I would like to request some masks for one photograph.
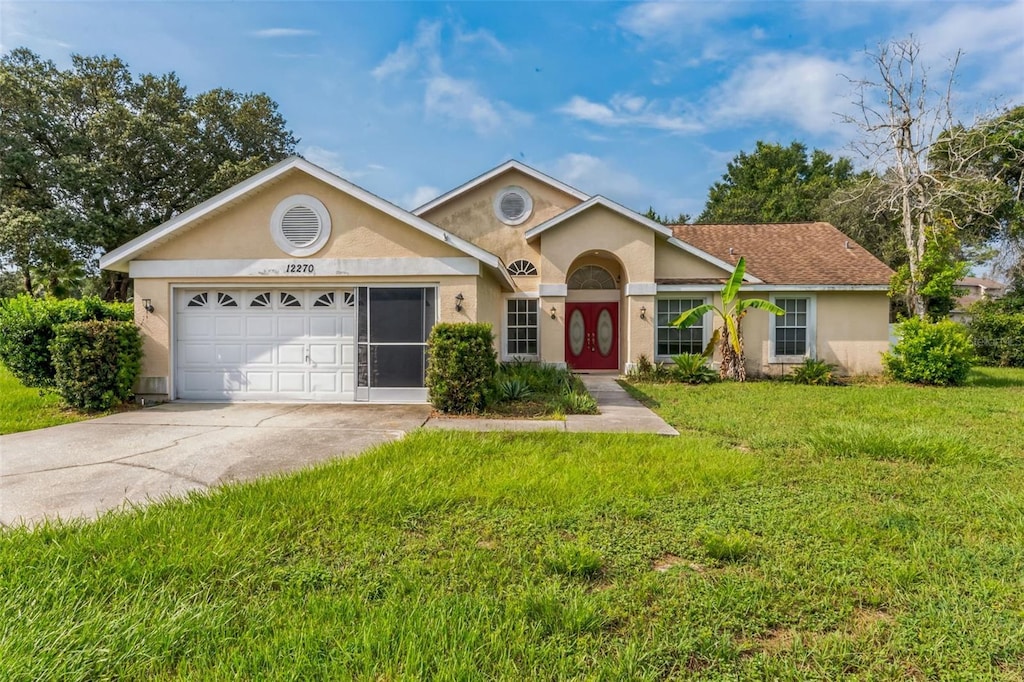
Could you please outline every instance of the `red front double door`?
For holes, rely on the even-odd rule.
[[[569,367],[576,370],[619,369],[618,335],[618,302],[566,302],[565,358]]]

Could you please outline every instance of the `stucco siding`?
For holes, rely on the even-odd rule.
[[[519,259],[529,260],[540,269],[540,254],[535,245],[527,243],[523,236],[526,231],[580,203],[578,199],[513,169],[422,214],[423,218],[456,235],[465,239],[498,256],[507,264]],[[533,211],[529,218],[520,225],[510,226],[500,221],[494,213],[493,200],[500,190],[510,185],[519,186],[531,195],[533,202]]]
[[[659,279],[708,278],[726,278],[732,273],[665,241],[658,240],[655,251],[655,276]]]
[[[291,258],[274,243],[270,226],[272,213],[280,201],[295,194],[307,194],[323,202],[331,216],[332,229],[330,239],[312,258],[458,257],[465,254],[318,180],[298,171],[293,171],[279,180],[226,208],[142,255],[136,260],[230,259]]]
[[[613,254],[623,268],[621,285],[630,282],[653,282],[655,271],[654,244],[656,236],[651,230],[608,209],[598,206],[577,215],[541,235],[538,239],[543,255],[542,281],[546,284],[564,284],[571,267],[580,256],[589,257],[599,251]]]

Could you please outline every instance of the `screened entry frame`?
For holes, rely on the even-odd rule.
[[[400,403],[405,402],[426,402],[428,398],[425,382],[427,361],[427,339],[432,328],[438,321],[438,286],[417,284],[356,286],[356,401]]]

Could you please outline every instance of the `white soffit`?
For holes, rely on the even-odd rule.
[[[586,201],[590,196],[571,186],[515,160],[510,160],[497,167],[440,196],[410,211],[415,215],[418,216],[471,190],[510,170],[516,170],[542,183],[555,188],[582,201]]]

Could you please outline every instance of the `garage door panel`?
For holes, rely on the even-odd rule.
[[[335,337],[341,334],[340,323],[340,318],[336,315],[332,316],[317,316],[309,318],[309,335],[312,337]]]
[[[248,392],[274,393],[274,373],[269,371],[265,372],[255,371],[250,370],[246,374],[248,382]]]
[[[180,325],[180,330],[182,337],[191,339],[198,338],[212,338],[214,335],[214,323],[213,316],[207,315],[195,315],[186,310],[186,314],[181,316]]]
[[[303,371],[301,372],[293,372],[283,371],[278,373],[278,392],[302,393],[306,392],[306,381],[307,373]]]
[[[309,355],[310,361],[316,365],[322,365],[326,364],[333,365],[340,365],[339,348],[338,344],[315,344],[311,343],[309,346]]]
[[[306,336],[306,326],[307,320],[304,316],[300,316],[291,314],[282,314],[277,320],[277,336],[280,338],[289,339],[302,338]]]
[[[275,346],[268,344],[246,344],[245,362],[249,365],[265,365],[274,364],[274,354]]]
[[[281,301],[295,299],[309,305],[311,293],[306,290],[230,292],[232,300],[240,300],[244,305],[227,305],[217,288],[205,289],[207,304],[201,307],[187,305],[189,301],[202,299],[203,290],[177,291],[175,329],[176,397],[215,400],[241,400],[308,399],[346,401],[355,399],[355,308],[313,308],[284,307]],[[342,301],[345,291],[335,291],[335,301]]]
[[[282,365],[294,365],[305,366],[306,362],[305,344],[280,344],[277,349],[278,353],[277,360],[277,364]]]
[[[238,316],[232,316],[222,315],[215,318],[215,333],[218,338],[223,338],[227,337],[240,338],[242,335],[242,318]]]
[[[339,392],[340,388],[340,372],[310,372],[310,390],[314,392],[321,392],[332,393]]]
[[[253,314],[246,317],[245,324],[246,334],[247,338],[271,338],[275,336],[274,321],[271,310],[267,310],[261,314]]]
[[[212,364],[215,360],[214,344],[192,343],[184,343],[179,346],[179,351],[185,364],[192,365]]]
[[[243,364],[243,348],[241,344],[218,344],[215,349],[216,360],[218,364],[223,365],[239,366]]]

